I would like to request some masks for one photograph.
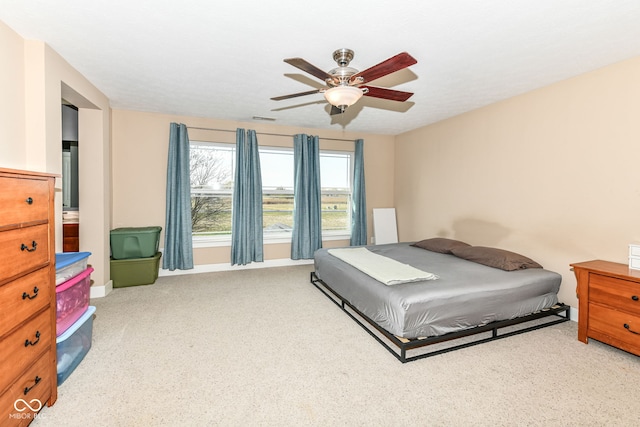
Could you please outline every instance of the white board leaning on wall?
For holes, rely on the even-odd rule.
[[[398,243],[396,216],[395,208],[375,208],[373,212],[374,242],[377,245],[383,244]]]

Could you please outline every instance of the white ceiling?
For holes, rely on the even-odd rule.
[[[113,108],[252,122],[254,116],[275,118],[275,124],[382,134],[399,134],[576,75],[640,55],[640,0],[406,0],[402,1],[352,0],[345,2],[312,2],[297,0],[0,0],[0,19],[23,37],[46,42],[109,98]],[[364,97],[342,116],[328,116],[329,107],[321,93],[277,102],[270,97],[318,89],[321,81],[283,62],[283,58],[300,57],[326,71],[336,66],[331,52],[342,47],[356,51],[351,66],[361,71],[405,50],[418,60],[417,64],[371,83],[416,94],[405,103]]]

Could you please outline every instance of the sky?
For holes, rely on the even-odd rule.
[[[272,188],[281,187],[293,189],[294,167],[293,151],[289,150],[265,149],[261,149],[260,157],[262,180],[263,186]],[[320,158],[320,162],[321,184],[323,188],[349,188],[349,178],[351,171],[349,153],[321,153]],[[231,170],[235,155],[232,149],[229,149],[228,154],[224,156],[225,164]],[[214,149],[227,151],[222,147],[216,145]],[[209,184],[215,188],[219,186],[214,183]]]
[[[293,184],[294,168],[293,153],[279,151],[277,154],[266,152],[261,153],[260,157],[263,186],[268,187],[275,187],[282,186],[292,188]],[[320,164],[320,168],[322,187],[337,188],[349,188],[349,157],[343,155],[321,154]]]

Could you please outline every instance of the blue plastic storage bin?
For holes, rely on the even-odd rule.
[[[56,339],[57,357],[57,384],[61,385],[77,367],[91,348],[92,341],[93,315],[95,312],[95,306],[89,306],[86,312],[68,329]]]
[[[89,252],[67,252],[63,253],[56,253],[56,286],[61,284],[74,277],[86,270],[88,263],[88,257],[92,254]]]

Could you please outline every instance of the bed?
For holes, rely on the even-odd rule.
[[[315,271],[311,273],[311,282],[335,302],[401,361],[405,362],[547,326],[569,320],[569,307],[558,302],[557,295],[562,280],[559,274],[545,269],[528,258],[519,256],[533,263],[527,266],[489,266],[485,260],[466,254],[480,248],[494,257],[493,248],[475,247],[459,242],[461,247],[454,249],[456,256],[449,247],[456,240],[433,238],[421,242],[437,242],[439,251],[429,250],[412,243],[387,244],[360,248],[378,256],[432,275],[434,280],[413,279],[404,283],[388,285],[339,258],[335,249],[319,249],[314,256]],[[460,338],[465,340],[434,351],[423,352],[409,357],[408,351]],[[469,336],[483,333],[489,337],[469,340]],[[515,253],[495,249],[499,255]],[[507,333],[498,334],[503,328]]]

